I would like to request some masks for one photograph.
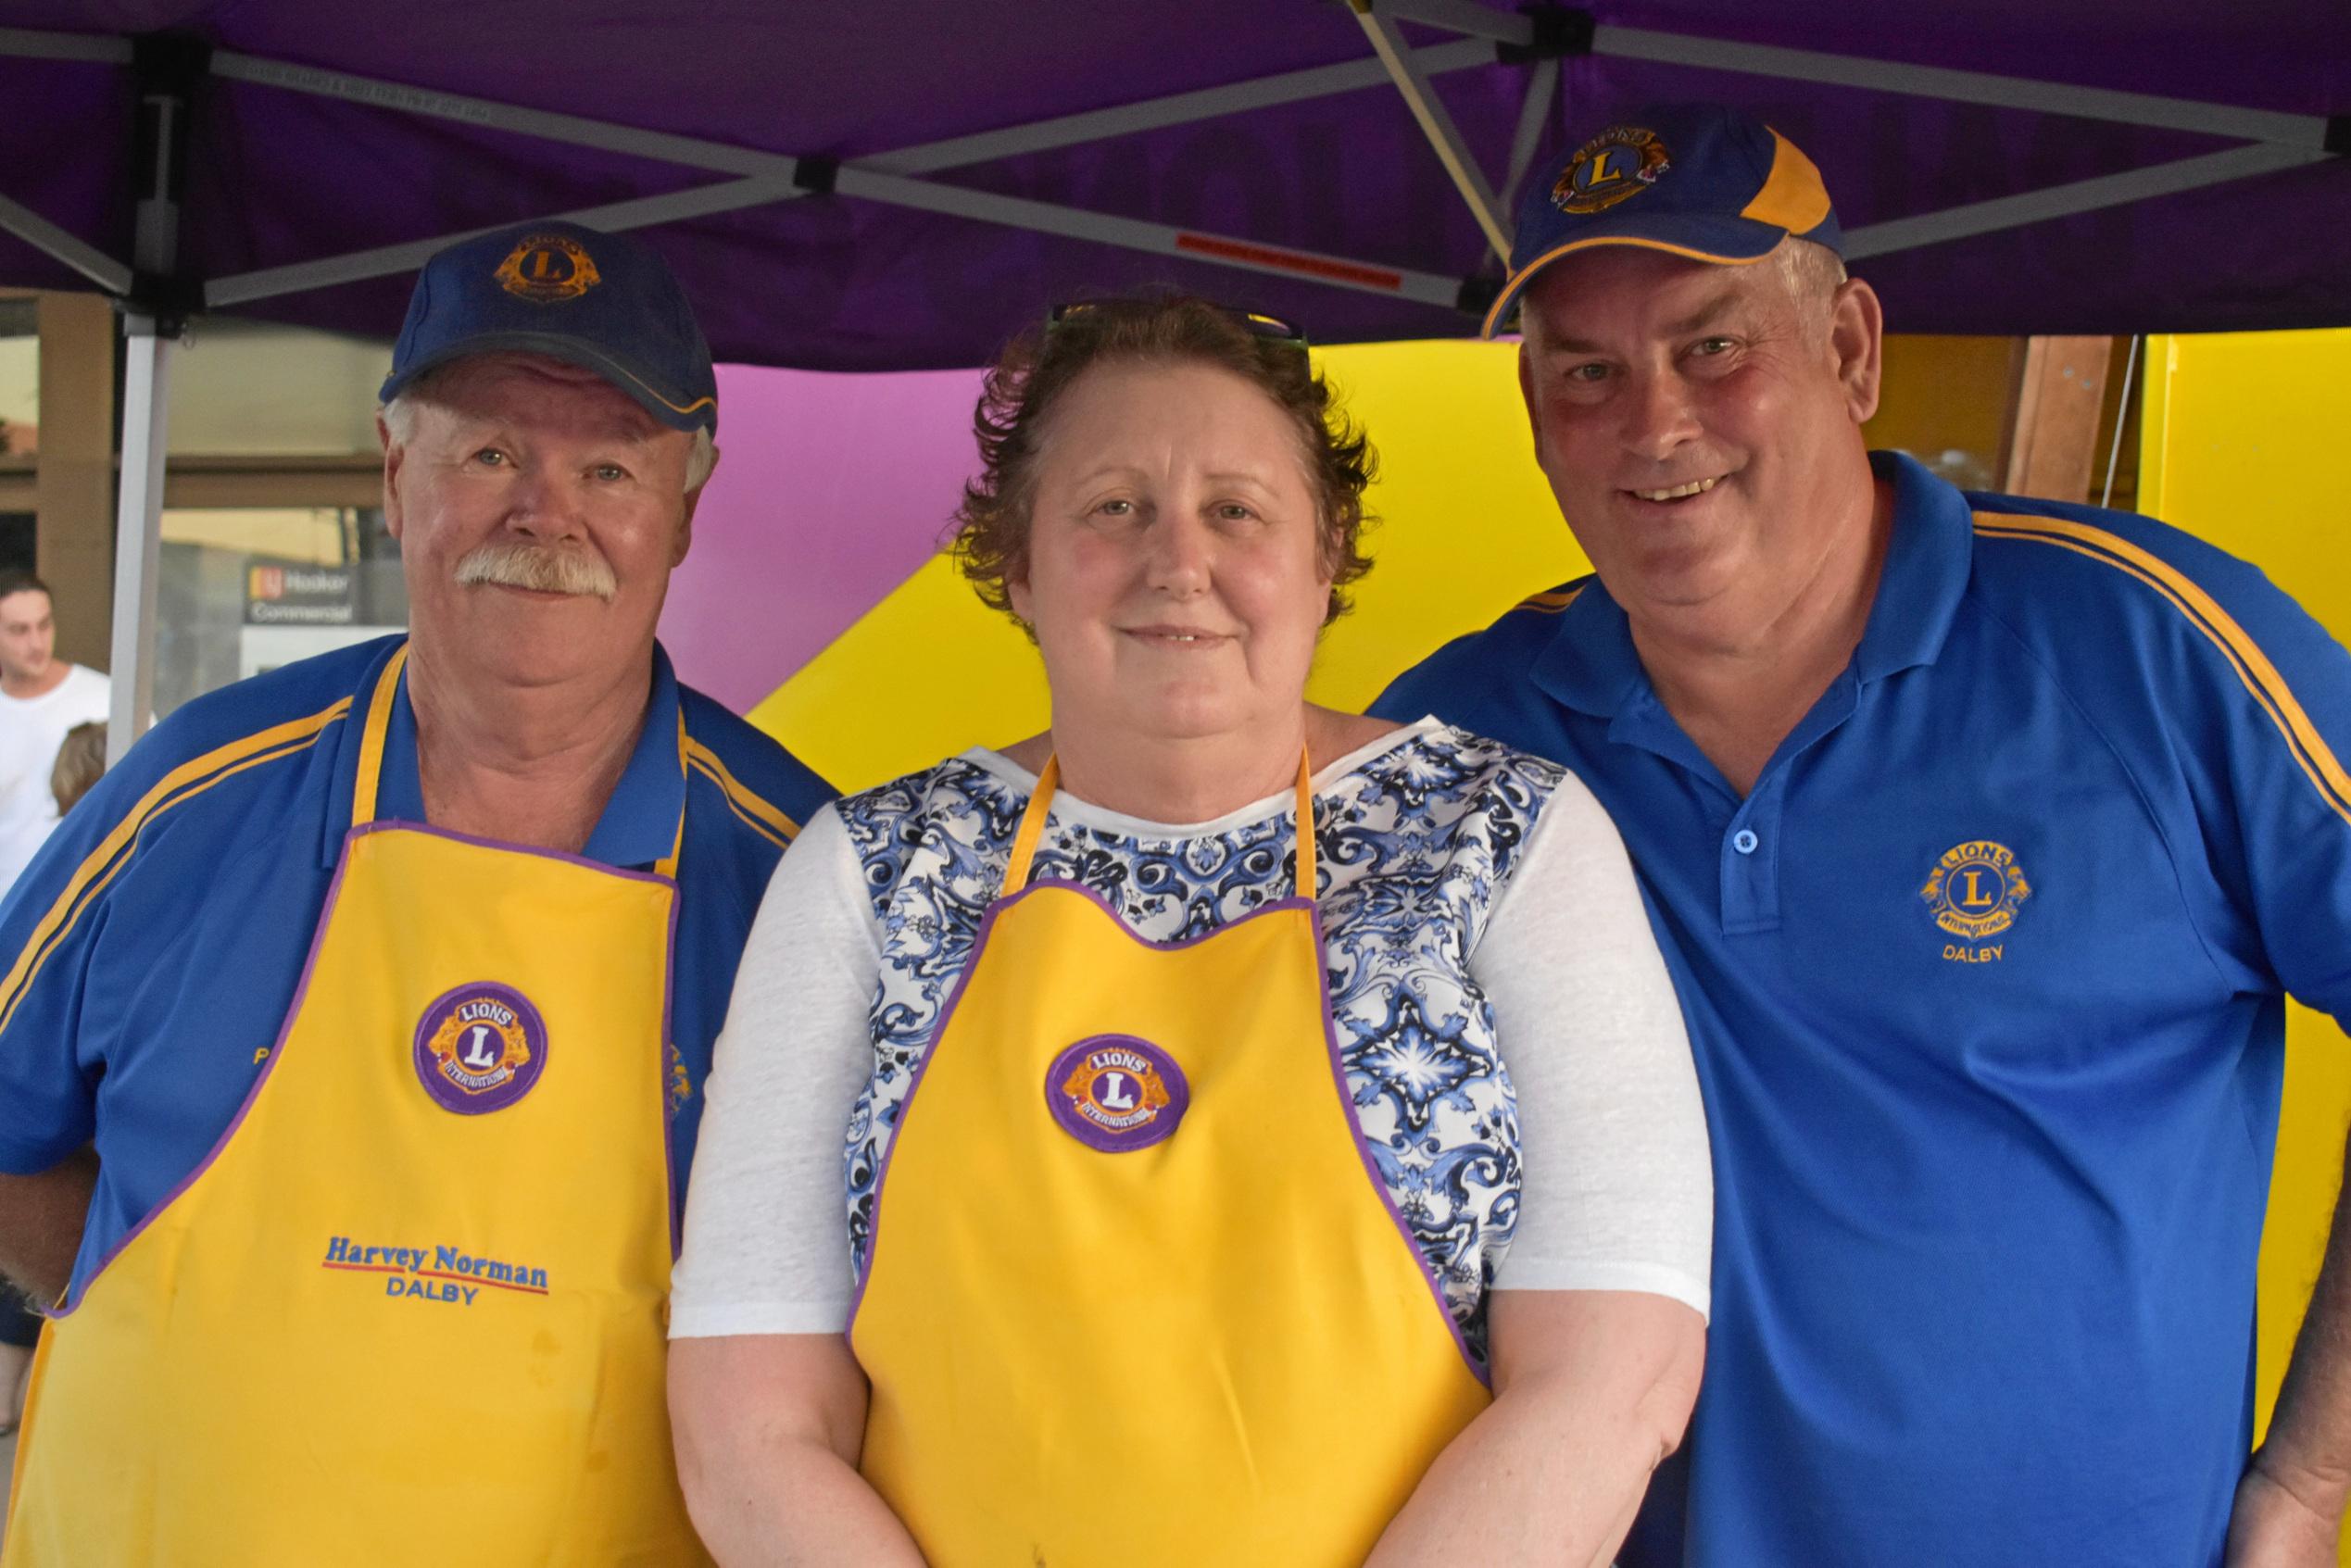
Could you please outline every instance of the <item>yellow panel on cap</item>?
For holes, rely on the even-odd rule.
[[[1740,217],[1779,226],[1799,236],[1817,226],[1829,213],[1832,206],[1818,169],[1804,154],[1775,130],[1772,133],[1776,149],[1772,168],[1764,187],[1741,213]]]

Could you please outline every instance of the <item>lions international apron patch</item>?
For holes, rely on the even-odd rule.
[[[1122,1152],[1149,1147],[1172,1136],[1188,1106],[1189,1087],[1180,1067],[1166,1051],[1146,1040],[1129,1035],[1101,1035],[1082,1039],[1061,1053],[1047,1071],[1047,1104],[1062,1129],[1090,1148],[1106,1152]]]
[[[478,982],[454,988],[434,1000],[424,1011],[415,1034],[414,1060],[417,1074],[431,1097],[446,1110],[468,1115],[492,1112],[515,1103],[539,1081],[547,1061],[547,1031],[536,1009],[520,991],[496,983]]]

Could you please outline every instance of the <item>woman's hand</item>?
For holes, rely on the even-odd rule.
[[[714,1558],[725,1568],[923,1568],[923,1559],[904,1527],[858,1471],[869,1388],[843,1335],[805,1334],[685,1338],[672,1342],[669,1363],[669,1400],[680,1475],[694,1524]]]
[[[1473,1562],[1497,1568],[1604,1568],[1632,1524],[1653,1470],[1678,1445],[1696,1398],[1704,1363],[1704,1323],[1695,1311],[1666,1297],[1636,1292],[1587,1290],[1498,1290],[1490,1299],[1494,1402],[1444,1449],[1383,1536],[1365,1568],[1400,1568]]]

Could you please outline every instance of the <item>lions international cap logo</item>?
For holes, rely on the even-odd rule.
[[[517,245],[495,272],[496,279],[507,292],[536,303],[552,303],[577,298],[602,281],[596,266],[584,246],[567,235],[548,233],[527,236]]]
[[[1612,126],[1589,141],[1573,157],[1554,184],[1551,200],[1563,211],[1576,216],[1601,212],[1649,188],[1673,166],[1666,147],[1653,131],[1635,127]]]
[[[1948,934],[1973,942],[1998,935],[2013,925],[2018,908],[2032,892],[2015,856],[2006,847],[1989,841],[1969,841],[1951,848],[1939,860],[1918,895],[1930,907],[1936,925]]]
[[[1169,1054],[1152,1043],[1128,1035],[1101,1035],[1081,1040],[1061,1053],[1048,1070],[1045,1088],[1049,1108],[1063,1130],[1089,1147],[1108,1153],[1148,1148],[1172,1135],[1188,1106],[1188,1086],[1182,1071]]]
[[[481,1114],[503,1109],[527,1094],[544,1073],[548,1054],[546,1026],[534,1006],[516,989],[494,983],[481,982],[457,987],[435,999],[425,1010],[415,1033],[414,1066],[426,1090],[442,1107],[460,1114]]]

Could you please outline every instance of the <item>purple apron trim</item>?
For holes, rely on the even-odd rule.
[[[663,1159],[661,1168],[664,1188],[664,1206],[669,1228],[671,1261],[673,1267],[682,1250],[682,1209],[675,1170],[674,1117],[669,1100],[670,1059],[673,1049],[673,1016],[674,995],[674,958],[683,890],[674,890],[668,905],[663,951],[661,1022],[658,1038],[654,1043],[657,1094],[653,1103],[661,1122]],[[668,1306],[664,1294],[664,1313]]]
[[[877,1257],[889,1169],[908,1126],[911,1108],[940,1043],[980,963],[998,920],[1004,910],[1042,891],[1050,890],[1092,901],[1124,935],[1139,947],[1165,951],[1188,947],[1252,921],[1281,911],[1301,909],[1308,910],[1317,968],[1323,1031],[1339,1110],[1372,1188],[1410,1254],[1465,1364],[1482,1386],[1491,1388],[1490,1375],[1472,1353],[1447,1303],[1440,1282],[1414,1239],[1409,1227],[1386,1187],[1355,1114],[1339,1049],[1327,984],[1327,953],[1315,900],[1297,896],[1266,903],[1230,922],[1191,937],[1155,942],[1136,933],[1099,892],[1077,884],[1033,880],[1022,890],[989,905],[948,1003],[929,1036],[899,1109],[890,1143],[876,1175],[871,1228],[844,1335],[853,1344],[854,1329]]]
[[[1355,1111],[1337,1039],[1335,1021],[1326,985],[1322,989],[1320,1003],[1328,1057],[1340,1112],[1370,1184],[1430,1292],[1433,1302],[1468,1371],[1485,1386],[1491,1389],[1490,1374],[1471,1350],[1457,1321],[1452,1316],[1440,1277],[1427,1260],[1385,1184]],[[1317,910],[1311,918],[1313,939],[1322,973],[1328,973],[1326,946]]]
[[[304,1004],[318,959],[350,863],[353,841],[379,832],[401,831],[445,838],[478,847],[552,859],[622,879],[654,883],[676,889],[672,878],[614,867],[583,857],[532,847],[397,820],[380,820],[350,828],[317,922],[302,972],[265,1064],[227,1127],[201,1160],[127,1232],[82,1282],[79,1293],[69,1292],[47,1315],[60,1319],[72,1314],[105,1271],[214,1164],[239,1131],[279,1064],[292,1027]],[[663,1093],[656,1107],[666,1110],[666,1054],[671,1000],[668,970],[665,966],[662,1040],[657,1045]],[[665,1162],[664,1178],[668,1185],[673,1262],[680,1244],[673,1160]],[[670,904],[670,944],[673,953],[678,910],[674,896]],[[664,1127],[664,1148],[669,1152],[668,1129]]]
[[[298,985],[265,1064],[226,1128],[202,1160],[116,1243],[82,1284],[79,1294],[69,1293],[49,1315],[59,1319],[71,1315],[108,1267],[208,1170],[233,1139],[280,1063],[294,1022],[301,1010],[350,863],[351,852],[347,838],[314,930]]]
[[[1058,1054],[1048,1067],[1043,1087],[1049,1110],[1058,1124],[1079,1142],[1100,1152],[1121,1153],[1150,1148],[1173,1135],[1188,1108],[1190,1095],[1187,1077],[1171,1053],[1151,1042],[1129,1034],[1102,1034],[1083,1038]],[[1130,1078],[1144,1099],[1123,1106],[1098,1098],[1087,1083],[1074,1096],[1066,1082],[1081,1072],[1087,1080],[1111,1076],[1115,1093]],[[1086,1071],[1086,1060],[1103,1052],[1135,1060],[1100,1064],[1098,1072]],[[1149,1102],[1155,1089],[1163,1101],[1155,1107]]]
[[[965,963],[946,1005],[926,1041],[897,1115],[890,1140],[876,1174],[870,1226],[863,1262],[860,1269],[843,1336],[854,1353],[854,1330],[869,1286],[882,1232],[883,1210],[889,1173],[909,1125],[912,1109],[946,1031],[967,991],[1002,911],[1043,885],[1034,882],[1010,898],[999,898],[987,909]]]
[[[348,829],[349,837],[383,831],[408,832],[446,839],[477,847],[556,860],[623,879],[653,883],[676,887],[676,879],[657,873],[617,867],[584,856],[459,832],[421,822],[397,819],[379,819]]]
[[[463,1115],[488,1114],[509,1107],[526,1096],[542,1076],[550,1054],[546,1022],[534,1003],[518,989],[499,982],[475,981],[455,987],[434,999],[421,1013],[414,1034],[411,1060],[421,1085],[435,1103],[452,1113]],[[468,1001],[489,1001],[511,1011],[531,1050],[522,1067],[504,1082],[480,1091],[478,1099],[465,1098],[469,1091],[449,1080],[445,1070],[436,1068],[433,1040],[448,1022],[447,1012]]]
[[[853,1342],[854,1330],[877,1255],[889,1171],[911,1119],[911,1112],[938,1046],[978,969],[997,922],[1004,910],[1046,890],[1084,898],[1097,905],[1119,930],[1138,946],[1163,951],[1187,947],[1250,921],[1285,909],[1314,907],[1312,900],[1294,897],[1264,905],[1234,922],[1196,936],[1162,942],[1142,937],[1132,930],[1101,896],[1080,884],[1032,879],[1022,890],[993,902],[987,910],[962,970],[947,1004],[927,1040],[898,1114],[890,1141],[875,1178],[873,1210],[863,1265],[860,1271],[844,1335]]]
[[[349,829],[351,836],[383,831],[409,832],[446,839],[476,847],[555,860],[624,880],[656,884],[673,890],[667,911],[662,973],[662,1006],[660,1028],[654,1048],[658,1095],[655,1102],[662,1118],[663,1179],[672,1264],[682,1252],[682,1223],[675,1171],[673,1119],[669,1113],[669,1064],[674,1001],[674,955],[683,894],[677,878],[615,866],[580,855],[547,849],[398,819],[381,819]]]
[[[656,1102],[661,1112],[665,1202],[673,1265],[682,1251],[682,1222],[675,1173],[673,1119],[668,1113],[668,1074],[674,1000],[674,956],[682,896],[677,878],[615,866],[583,856],[519,844],[397,819],[380,819],[350,829],[347,837],[384,831],[411,832],[487,849],[548,859],[628,881],[651,883],[672,888],[673,896],[668,908],[662,975],[662,1014],[659,1039],[655,1043],[655,1069],[660,1093]]]

